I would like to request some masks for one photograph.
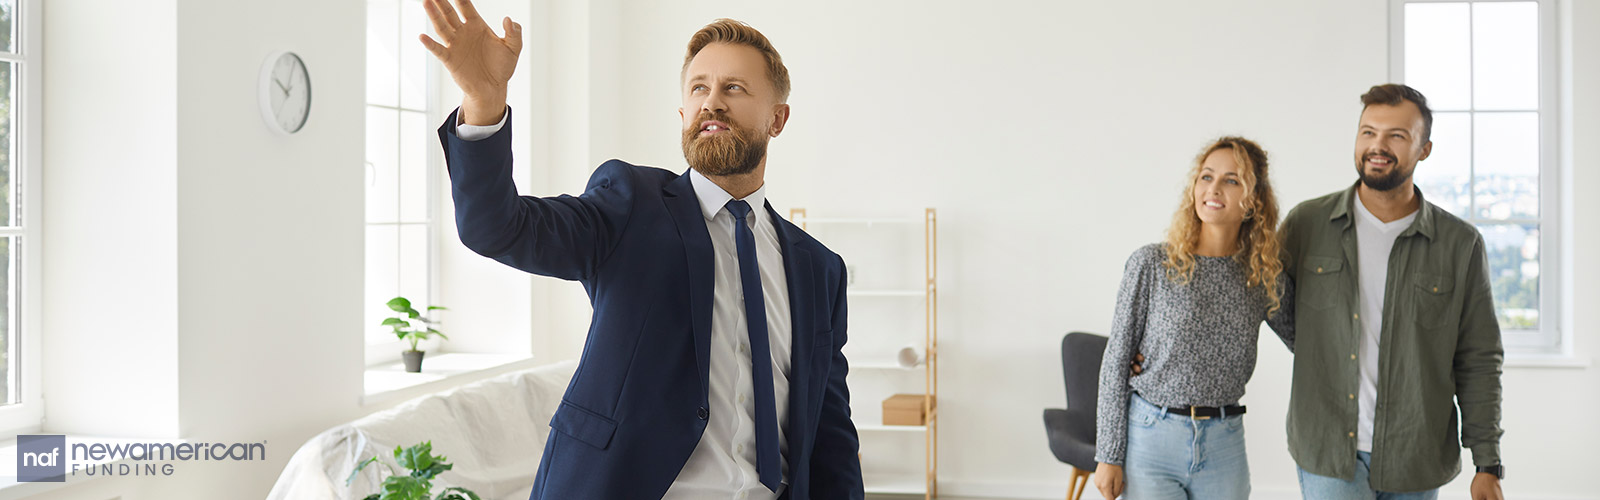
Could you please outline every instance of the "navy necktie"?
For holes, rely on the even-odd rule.
[[[761,483],[772,491],[777,492],[781,479],[777,423],[771,358],[763,293],[753,233],[746,219],[753,209],[743,200],[732,200],[725,206],[735,219],[735,236],[750,346],[755,406],[755,433],[757,452],[757,469]]]

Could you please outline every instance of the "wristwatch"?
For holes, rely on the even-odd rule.
[[[1481,466],[1477,467],[1477,473],[1486,473],[1494,475],[1500,480],[1504,480],[1505,476],[1503,464],[1499,464],[1491,466]]]

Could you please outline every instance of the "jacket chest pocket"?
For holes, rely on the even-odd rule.
[[[1326,309],[1338,305],[1343,295],[1341,291],[1345,284],[1347,272],[1342,258],[1318,256],[1308,256],[1303,261],[1299,278],[1295,284],[1295,292],[1300,303],[1315,309]]]
[[[1413,311],[1418,325],[1427,328],[1435,328],[1447,325],[1452,317],[1453,280],[1448,275],[1439,275],[1417,272],[1410,277]]]

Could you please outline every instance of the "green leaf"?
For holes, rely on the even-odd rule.
[[[449,309],[443,306],[428,306],[427,309],[428,311],[439,310],[447,310]]]
[[[427,498],[431,485],[429,481],[410,476],[392,476],[384,482],[383,487],[384,494],[382,498],[386,500],[422,500]]]
[[[443,489],[440,493],[434,500],[481,500],[479,496],[473,491],[460,487],[450,487]],[[465,497],[460,495],[465,493]]]
[[[424,441],[424,442],[402,449],[397,447],[396,452],[396,462],[403,467],[414,470],[427,467],[418,463],[418,456],[421,454],[427,454],[431,452],[431,441]]]
[[[397,326],[395,325],[409,326],[409,323],[404,320],[400,318],[395,317],[391,317],[385,319],[381,324],[381,326]]]
[[[420,470],[414,470],[411,474],[415,477],[431,480],[439,474],[453,469],[453,464],[443,463],[442,458],[444,457],[440,457],[441,461],[433,463],[430,467]]]
[[[397,312],[404,312],[412,309],[411,302],[403,297],[397,297],[392,299],[386,303],[387,307]]]
[[[414,309],[407,308],[404,312],[408,315],[408,317],[412,319],[416,319],[421,317],[421,313]]]
[[[366,460],[359,462],[346,481],[346,485],[349,486],[353,481],[366,466],[376,462],[379,458],[375,456]]]

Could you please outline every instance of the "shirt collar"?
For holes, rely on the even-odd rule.
[[[1443,211],[1427,201],[1419,187],[1412,186],[1419,203],[1419,209],[1413,214],[1417,217],[1400,236],[1409,236],[1413,234],[1420,234],[1432,240],[1435,234],[1434,229],[1435,210]],[[1346,218],[1347,225],[1354,222],[1350,212],[1353,203],[1359,202],[1356,192],[1360,184],[1359,180],[1341,193],[1329,217],[1330,221]]]
[[[690,169],[690,181],[701,207],[704,218],[708,221],[712,220],[718,212],[724,209],[726,204],[734,197],[719,186],[696,170]],[[754,212],[765,212],[765,184],[743,199],[748,203]]]
[[[1386,233],[1394,231],[1399,225],[1404,224],[1405,228],[1397,228],[1402,229],[1410,228],[1422,210],[1420,209],[1393,221],[1385,222],[1372,213],[1360,200],[1359,193],[1357,193],[1355,201],[1351,205],[1356,213],[1356,217],[1377,228]]]

